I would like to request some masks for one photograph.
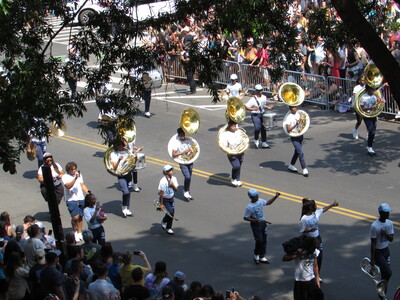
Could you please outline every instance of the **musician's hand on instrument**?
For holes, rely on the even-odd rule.
[[[302,122],[301,121],[300,119],[296,121],[296,125],[298,125]]]
[[[122,155],[118,157],[120,158],[119,159],[120,161],[123,160],[124,156]]]

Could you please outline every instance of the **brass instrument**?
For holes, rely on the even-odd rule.
[[[54,120],[52,123],[50,129],[52,135],[57,137],[61,137],[65,135],[67,128],[66,123],[62,120],[59,126]]]
[[[288,133],[286,125],[286,118],[292,113],[289,111],[287,112],[283,120],[283,128],[286,134],[292,137],[297,137],[302,135],[309,129],[310,123],[310,117],[305,111],[301,110],[296,111],[300,114],[300,122],[298,126]]]
[[[124,119],[120,119],[117,124],[116,135],[115,139],[121,139],[129,143],[133,142],[136,138],[136,128],[135,124],[133,120]]]
[[[371,108],[367,109],[361,107],[360,103],[363,96],[367,93],[367,89],[363,87],[363,89],[359,91],[356,95],[354,99],[354,108],[359,115],[366,118],[372,118],[376,117],[381,114],[384,108],[384,103],[382,99],[379,95],[377,91],[374,92],[375,97],[376,95],[377,101]]]
[[[190,152],[173,158],[172,153],[176,144],[179,143],[179,138],[178,134],[176,134],[170,138],[168,145],[168,152],[169,154],[175,161],[176,162],[180,164],[190,164],[194,162],[199,156],[200,152],[200,148],[199,144],[194,138],[186,136],[186,139],[190,142],[191,146],[190,148]]]
[[[242,128],[238,128],[237,131],[239,132],[240,136],[240,141],[238,144],[234,145],[230,145],[226,135],[228,133],[227,129],[229,124],[225,124],[219,131],[217,137],[217,143],[221,150],[230,155],[236,155],[241,154],[246,150],[248,149],[249,145],[249,138],[246,133],[246,131]]]
[[[367,64],[367,65],[364,69],[364,74],[365,84],[370,87],[374,89],[378,89],[382,84],[383,80],[383,77],[379,70],[373,62],[371,62]]]
[[[163,212],[169,216],[170,217],[177,221],[180,221],[177,218],[173,217],[170,213],[165,207],[161,208],[160,205],[159,199],[157,199],[153,201],[154,206],[156,206],[156,210],[160,212],[162,211]]]
[[[104,164],[106,169],[111,175],[118,176],[118,177],[127,175],[130,172],[135,168],[136,162],[136,158],[134,154],[127,148],[124,148],[124,150],[128,155],[128,157],[121,163],[115,171],[111,161],[111,155],[115,150],[113,146],[110,146],[106,151],[104,157]]]
[[[289,82],[281,85],[278,94],[281,100],[286,104],[290,106],[297,106],[301,105],[305,98],[305,93],[303,89],[298,85],[294,83],[289,83]]]
[[[185,108],[182,112],[180,118],[179,126],[183,129],[186,134],[192,135],[196,134],[199,130],[200,124],[200,117],[197,111],[192,108]]]
[[[371,265],[370,260],[369,258],[365,257],[361,262],[360,267],[361,265],[361,270],[369,276],[373,281],[375,285],[376,290],[379,296],[384,297],[382,298],[387,299],[385,293],[386,288],[387,290],[387,284],[388,284],[386,280],[379,280],[380,275],[380,271],[379,267],[375,265]]]
[[[246,111],[245,106],[241,99],[237,97],[230,97],[227,103],[226,115],[227,121],[231,120],[235,122],[235,123],[239,123],[243,121],[246,115]]]

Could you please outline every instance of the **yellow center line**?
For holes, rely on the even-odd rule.
[[[337,206],[331,209],[330,211],[341,215],[369,222],[370,223],[377,219],[377,217],[371,215]],[[105,145],[71,136],[65,136],[56,138],[82,145],[93,148],[101,150],[106,150],[108,147]],[[196,169],[193,169],[193,173],[194,175],[208,179],[212,179],[221,182],[231,184],[230,178],[219,175],[214,174],[204,171]],[[241,182],[243,183],[242,188],[248,189],[249,188],[256,188],[260,192],[270,195],[275,195],[276,190],[266,187],[246,182]],[[152,157],[146,156],[146,162],[157,165],[163,166],[167,163],[175,167],[173,168],[178,168],[180,166],[178,164]],[[280,197],[286,200],[301,204],[303,197],[295,195],[280,191],[281,195]],[[320,206],[326,206],[330,204],[319,201],[315,202]],[[398,225],[394,227],[400,230],[400,222],[393,221],[393,224]]]

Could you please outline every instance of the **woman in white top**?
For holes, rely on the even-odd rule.
[[[40,187],[41,193],[46,202],[48,201],[48,198],[46,189],[43,176],[43,171],[42,166],[46,166],[50,167],[57,201],[59,205],[64,195],[64,189],[62,184],[61,179],[64,174],[63,170],[60,164],[55,162],[51,153],[46,152],[43,156],[44,164],[39,167],[38,172],[37,178],[40,183]]]

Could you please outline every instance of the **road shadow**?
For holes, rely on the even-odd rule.
[[[99,123],[95,121],[91,121],[86,124],[86,125],[91,128],[96,129],[98,128],[99,124]]]
[[[25,171],[22,176],[27,179],[32,179],[37,178],[38,171],[36,170],[32,170],[28,171]]]
[[[217,174],[213,174],[208,177],[207,182],[208,184],[215,185],[224,186],[222,185],[228,186],[232,186],[231,181],[230,174],[226,173],[215,173]]]

